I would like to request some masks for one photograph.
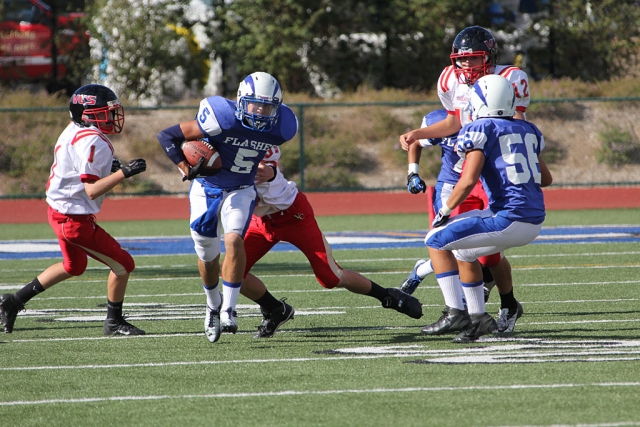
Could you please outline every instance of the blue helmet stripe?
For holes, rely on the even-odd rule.
[[[255,93],[255,83],[252,76],[250,74],[245,80],[246,84],[247,82],[251,88],[252,93]]]
[[[483,104],[487,105],[487,101],[478,83],[475,83],[474,86],[474,90],[483,103]]]

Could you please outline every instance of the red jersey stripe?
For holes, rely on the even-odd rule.
[[[520,70],[520,68],[518,67],[513,66],[509,66],[507,67],[501,71],[500,71],[499,75],[500,75],[506,78],[514,71]]]
[[[101,178],[97,176],[90,174],[84,174],[80,175],[80,181],[84,183],[87,182],[95,182],[99,180]]]
[[[454,67],[449,65],[441,75],[438,83],[442,92],[446,92],[449,90],[448,81],[451,75],[454,71]]]
[[[85,137],[96,135],[106,142],[110,149],[113,154],[114,150],[110,141],[105,135],[98,131],[91,129],[81,130],[76,134],[71,142],[71,145],[75,145],[79,140]]]

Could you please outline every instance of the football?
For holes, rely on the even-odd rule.
[[[222,160],[216,149],[210,144],[201,140],[191,140],[184,143],[182,147],[182,150],[187,161],[191,166],[195,166],[202,157],[206,158],[204,167],[207,169],[218,169],[222,167]]]

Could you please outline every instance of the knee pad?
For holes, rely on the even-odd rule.
[[[215,259],[220,253],[220,238],[212,238],[203,236],[192,230],[191,233],[192,239],[194,243],[194,248],[198,258],[205,262],[209,262]]]
[[[135,269],[135,263],[133,257],[128,253],[125,254],[128,256],[121,260],[123,264],[119,264],[116,266],[111,266],[113,272],[117,275],[122,275],[130,273]]]

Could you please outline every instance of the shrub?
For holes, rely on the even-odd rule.
[[[561,144],[556,141],[545,138],[545,147],[542,153],[542,157],[547,164],[555,164],[563,160],[566,156],[566,150]]]
[[[597,153],[597,161],[608,165],[616,169],[621,166],[627,164],[640,164],[640,142],[635,134],[628,131],[610,126],[608,126],[605,130],[600,133],[601,146]]]

